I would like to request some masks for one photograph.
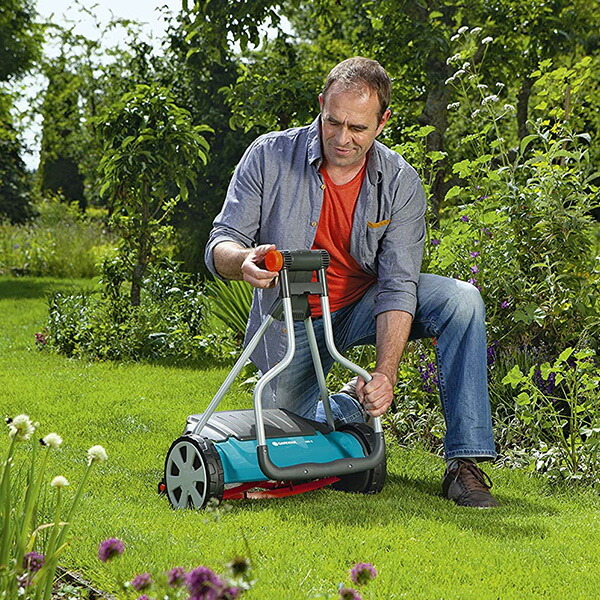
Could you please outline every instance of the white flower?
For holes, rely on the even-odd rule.
[[[450,41],[455,41],[459,39],[460,36],[457,34],[456,34],[450,38],[452,40]]]
[[[445,80],[445,85],[447,85],[454,82],[454,77],[452,76]]]
[[[482,39],[481,43],[484,44],[488,44],[494,41],[494,38],[489,36]]]
[[[491,95],[486,97],[482,100],[482,105],[485,105],[490,103],[497,102],[499,101],[499,97],[495,95]]]
[[[475,27],[469,32],[473,35],[475,35],[481,32],[482,30],[482,28],[480,27]]]
[[[465,74],[465,70],[461,69],[460,69],[454,73],[454,77],[457,78]]]
[[[42,440],[43,445],[47,446],[53,449],[57,448],[61,445],[63,440],[58,434],[54,433],[49,433],[51,434],[46,435]]]
[[[469,28],[467,26],[463,26],[458,30],[458,34],[461,35],[467,31],[468,31]]]
[[[462,65],[462,69],[463,69],[467,70],[466,69],[471,66],[471,63],[467,61],[468,62],[466,62]]]
[[[502,82],[496,82],[496,86],[501,89],[505,87],[505,84]]]
[[[99,445],[95,445],[88,450],[88,454],[89,464],[96,462],[100,463],[106,461],[108,457],[106,452],[104,448]]]
[[[69,485],[69,483],[67,479],[63,476],[57,476],[51,481],[50,485],[59,489],[61,489]]]
[[[476,110],[472,112],[471,117],[474,118],[481,112],[479,111],[481,110],[477,109]]]
[[[16,438],[17,441],[28,441],[35,430],[34,424],[27,415],[22,414],[17,416],[13,420],[8,419],[7,423],[9,427],[9,436],[12,438]]]
[[[477,89],[484,90],[488,88],[489,87],[485,84],[481,83],[479,84],[477,84]]]
[[[447,109],[450,110],[461,107],[460,106],[460,102],[455,102],[447,105]]]
[[[456,62],[462,60],[462,57],[460,53],[458,53],[448,58],[446,62],[447,64],[451,64],[452,62]]]
[[[504,110],[512,112],[513,111],[515,111],[515,107],[513,105],[509,104],[505,104],[503,108]]]

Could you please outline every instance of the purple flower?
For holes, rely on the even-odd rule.
[[[45,560],[44,555],[37,552],[30,552],[25,554],[23,560],[23,569],[32,574],[40,570],[44,564]]]
[[[460,220],[466,223],[469,222],[470,219],[469,218],[467,215],[462,215],[460,218]]]
[[[168,582],[169,587],[180,587],[184,585],[186,573],[184,567],[175,567],[166,572]]]
[[[377,576],[377,572],[373,565],[369,563],[358,563],[350,570],[350,577],[353,583],[360,585],[365,585]]]
[[[473,274],[477,274],[479,272],[479,268],[478,265],[474,265],[470,267],[470,269]]]
[[[99,560],[103,562],[107,562],[111,559],[118,555],[122,555],[124,551],[124,545],[119,539],[115,538],[110,538],[100,543],[98,551],[98,556]]]
[[[237,600],[242,592],[241,588],[237,587],[229,586],[223,589],[220,593],[219,600]]]
[[[363,600],[359,593],[355,590],[351,588],[346,588],[344,587],[339,589],[339,600]]]
[[[508,308],[509,306],[509,302],[505,300],[501,304],[501,308],[504,309]]]
[[[480,290],[480,288],[476,279],[474,278],[470,278],[467,282],[474,286],[478,289]]]
[[[223,587],[223,583],[217,574],[213,572],[210,568],[203,566],[199,566],[186,574],[186,583],[190,596],[190,600],[218,600]]]
[[[44,334],[40,333],[35,333],[35,339],[36,343],[42,346],[46,345],[47,344],[47,340]]]
[[[488,346],[487,351],[487,363],[488,367],[490,367],[495,363],[498,343],[497,341],[494,341]]]
[[[439,246],[441,242],[439,239],[432,239],[431,242],[432,245],[435,246]]]
[[[486,228],[482,228],[481,231],[482,233],[486,235],[490,238],[494,237],[490,230]]]
[[[143,573],[136,576],[131,582],[131,586],[137,591],[144,590],[148,588],[152,585],[152,581],[150,573]]]
[[[136,599],[137,600],[153,600],[146,595],[146,594],[143,594]]]
[[[480,252],[478,251],[472,251],[474,252],[470,252],[470,257],[475,258],[479,256],[480,254]]]

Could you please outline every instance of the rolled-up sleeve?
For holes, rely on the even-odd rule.
[[[380,243],[377,259],[377,293],[375,303],[375,315],[392,310],[398,310],[407,312],[414,316],[417,302],[417,286],[421,267],[426,230],[425,218],[426,202],[424,191],[418,176],[412,169],[409,169],[410,177],[403,178],[396,190],[390,222]]]
[[[236,242],[244,247],[250,247],[256,244],[256,237],[259,227],[263,194],[264,170],[264,154],[260,137],[246,151],[236,168],[230,183],[222,209],[213,222],[213,226],[205,250],[205,263],[210,272],[216,277],[221,278],[214,265],[214,249],[220,243],[226,241]]]

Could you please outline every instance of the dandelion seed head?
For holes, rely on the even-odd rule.
[[[68,480],[63,476],[57,476],[52,479],[52,480],[50,484],[52,487],[58,488],[56,489],[61,489],[68,486],[69,484]]]
[[[28,415],[21,414],[16,416],[11,420],[6,420],[9,428],[9,436],[17,441],[25,441],[29,440],[35,431],[35,427]]]
[[[104,448],[100,445],[96,445],[91,447],[88,451],[88,455],[89,465],[96,462],[101,463],[106,461],[108,457],[106,452]]]
[[[52,449],[57,449],[61,445],[63,440],[58,434],[54,433],[48,433],[41,441],[44,446],[47,446]]]

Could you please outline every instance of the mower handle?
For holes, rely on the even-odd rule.
[[[272,480],[279,481],[299,481],[334,476],[342,476],[373,469],[381,463],[385,455],[385,448],[383,436],[383,432],[376,433],[373,451],[365,457],[351,458],[344,458],[324,463],[309,462],[285,467],[279,467],[272,462],[269,456],[267,445],[257,445],[257,456],[259,465],[263,473]]]

